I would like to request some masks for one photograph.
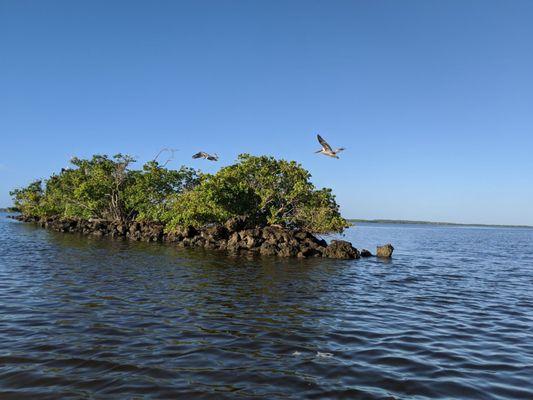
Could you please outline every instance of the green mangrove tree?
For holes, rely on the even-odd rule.
[[[145,164],[139,169],[130,168],[135,161],[131,156],[119,154],[112,157],[96,155],[89,159],[72,158],[70,167],[44,181],[34,181],[29,186],[11,191],[15,206],[24,214],[39,217],[79,218],[84,219],[97,218],[126,221],[140,220],[163,222],[169,231],[187,225],[199,226],[212,223],[223,223],[231,217],[245,215],[258,224],[274,224],[321,233],[343,230],[348,224],[340,214],[338,205],[330,189],[318,189],[310,182],[311,174],[298,163],[265,156],[240,155],[236,163],[223,168],[214,174],[204,174],[185,166],[177,170],[170,169],[154,160]]]

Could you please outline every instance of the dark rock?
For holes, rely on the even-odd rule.
[[[183,227],[178,228],[175,233],[184,237],[185,238],[192,238],[198,235],[199,233],[197,229],[190,225],[189,226]]]
[[[263,238],[270,242],[273,240],[277,242],[281,241],[285,241],[286,235],[285,236],[286,231],[282,228],[275,226],[266,226],[262,231]]]
[[[323,251],[327,246],[327,242],[324,240],[320,240],[315,237],[311,237],[313,238],[308,238],[301,242],[303,246],[306,246],[315,249],[319,251]]]
[[[246,229],[241,231],[240,233],[241,237],[248,236],[252,237],[257,239],[262,238],[262,229],[258,228],[254,228],[252,229]]]
[[[278,255],[284,257],[294,257],[298,254],[299,250],[296,246],[291,245],[290,243],[284,242],[278,245],[279,250]]]
[[[243,247],[251,250],[255,248],[260,246],[264,241],[263,234],[262,236],[262,231],[259,227],[254,229],[247,229],[239,232],[240,239],[241,237]]]
[[[308,232],[299,230],[294,232],[294,237],[299,240],[303,240],[302,241],[309,238],[314,236],[309,233]]]
[[[391,258],[394,250],[394,248],[391,244],[387,244],[382,246],[377,246],[377,250],[376,254],[378,257],[385,258]]]
[[[259,251],[261,255],[263,255],[272,256],[277,254],[277,250],[278,251],[276,246],[267,242],[265,242],[260,246]]]
[[[185,238],[181,232],[171,231],[173,232],[169,232],[166,237],[167,241],[172,242],[180,242]]]
[[[285,229],[279,227],[273,226],[269,226],[262,229],[261,235],[264,240],[271,244],[290,243],[294,244],[298,243],[298,242],[294,235],[289,231]]]
[[[360,256],[364,258],[371,257],[372,255],[370,251],[366,249],[363,249],[362,251],[361,249]]]
[[[207,238],[211,238],[216,241],[224,239],[228,239],[229,235],[228,229],[224,226],[220,225],[214,225],[206,228],[202,233],[203,236]]]
[[[260,244],[257,239],[252,236],[245,236],[243,239],[243,244],[247,249],[251,249],[255,247],[260,245]]]
[[[129,230],[130,235],[134,235],[136,233],[134,232],[140,231],[141,227],[139,223],[135,222],[130,225]]]
[[[125,225],[121,224],[118,224],[116,228],[117,234],[120,236],[125,236],[127,231],[127,227]]]
[[[275,245],[279,243],[279,241],[276,237],[272,236],[269,237],[265,239],[264,237],[265,242],[271,244],[271,245]]]
[[[207,241],[206,239],[200,236],[197,236],[193,238],[192,237],[191,242],[192,246],[199,247],[204,247]]]
[[[328,244],[327,244],[326,240],[322,239],[315,238],[316,242],[319,246],[320,247],[325,247],[323,248],[327,247]]]
[[[238,217],[233,217],[228,220],[225,224],[225,228],[231,233],[233,232],[237,232],[245,229],[249,226],[250,222],[248,217],[244,216],[236,216]]]
[[[310,257],[320,256],[323,254],[315,248],[307,246],[305,246],[301,248],[299,253],[296,255],[299,257],[307,258]]]
[[[218,245],[216,241],[207,239],[209,240],[206,240],[205,245],[204,243],[204,248],[211,250],[217,249],[218,247]]]
[[[154,225],[150,227],[150,228],[147,235],[150,241],[154,242],[158,242],[162,240],[164,233],[164,227],[161,225]]]
[[[227,248],[229,249],[233,249],[237,248],[239,243],[241,239],[239,233],[235,232],[234,232],[229,238],[227,242]]]
[[[359,253],[357,249],[352,246],[350,242],[339,240],[333,240],[326,248],[324,252],[324,256],[329,258],[342,259],[354,259],[359,258]]]

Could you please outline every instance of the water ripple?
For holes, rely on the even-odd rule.
[[[377,243],[392,242],[397,249],[394,260],[386,262],[375,259],[348,261],[225,258],[205,251],[179,250],[166,245],[111,241],[50,232],[0,217],[0,395],[1,399],[110,398],[302,398],[399,399],[403,398],[520,399],[533,398],[533,302],[530,297],[533,286],[533,230],[520,229],[490,229],[387,225],[368,225],[350,229],[346,235],[359,247],[370,248]]]

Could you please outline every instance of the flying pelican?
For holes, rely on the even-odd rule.
[[[339,159],[340,158],[336,155],[339,153],[344,150],[346,149],[344,148],[338,148],[334,151],[329,144],[318,134],[317,133],[317,138],[322,147],[323,148],[319,150],[314,153],[321,153],[327,156]]]
[[[212,161],[218,161],[219,157],[217,154],[211,155],[205,152],[201,151],[192,156],[193,159],[203,158],[204,159]]]

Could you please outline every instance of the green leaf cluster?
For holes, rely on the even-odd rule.
[[[180,194],[175,200],[174,206],[167,221],[170,228],[188,224],[197,225],[215,222],[222,223],[232,216],[246,215],[258,223],[282,225],[291,228],[299,228],[318,233],[322,232],[341,231],[348,226],[347,221],[340,216],[339,207],[330,189],[317,190],[310,181],[311,175],[299,164],[293,161],[278,160],[272,157],[241,154],[237,163],[223,168],[214,175],[205,175],[194,189]]]
[[[37,180],[30,183],[27,187],[15,189],[9,192],[13,200],[14,207],[18,209],[25,215],[42,215],[41,204],[43,197],[42,180]]]
[[[200,226],[212,223],[223,223],[231,217],[245,215],[258,224],[275,224],[317,232],[341,231],[349,224],[340,214],[338,205],[330,189],[316,189],[310,180],[311,176],[299,163],[263,156],[240,155],[236,163],[221,169],[216,174],[203,174],[185,166],[177,170],[169,169],[155,161],[150,161],[137,170],[129,168],[136,161],[128,155],[118,154],[112,157],[96,155],[89,159],[72,158],[71,167],[51,176],[48,180],[32,182],[28,187],[14,190],[11,194],[15,205],[26,215],[45,217],[54,216],[86,219],[95,218],[126,221],[131,220],[164,222],[169,230],[186,225]]]
[[[60,216],[61,217],[86,219],[97,218],[126,221],[134,219],[145,220],[159,220],[167,209],[170,198],[185,189],[192,187],[198,175],[194,170],[184,167],[177,171],[164,168],[155,161],[148,162],[139,170],[130,170],[129,166],[135,161],[131,156],[118,154],[112,157],[105,155],[96,155],[89,159],[72,158],[72,167],[62,169],[60,173],[52,175],[46,182],[43,190],[41,181],[34,182],[25,188],[15,190],[11,192],[15,204],[24,214],[42,217]]]
[[[124,195],[126,208],[133,214],[131,214],[136,220],[151,221],[161,221],[165,219],[173,204],[177,194],[191,189],[198,184],[200,178],[198,172],[190,168],[182,166],[179,170],[174,170],[168,169],[162,166],[156,161],[150,161],[143,166],[141,171],[131,171],[132,178],[130,184],[126,187]]]

